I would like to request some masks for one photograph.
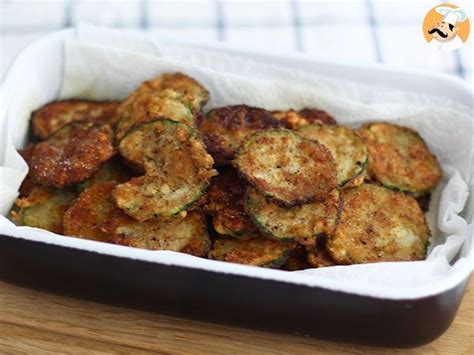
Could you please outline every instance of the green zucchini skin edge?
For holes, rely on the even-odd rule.
[[[55,206],[64,204],[65,207],[63,213],[66,211],[67,207],[74,203],[77,198],[77,193],[71,190],[64,190],[54,189],[53,192],[54,195],[47,201],[30,206],[21,209],[21,225],[35,227],[45,229],[51,231],[51,218],[56,217],[49,211],[55,208]],[[31,218],[35,219],[34,215],[36,215],[36,219],[40,220],[40,224],[34,222]],[[62,216],[60,216],[61,220],[56,221],[58,225],[62,225]],[[45,207],[47,211],[42,211]]]
[[[232,166],[236,169],[240,177],[246,181],[253,187],[259,191],[264,197],[279,205],[283,207],[290,208],[299,205],[314,202],[315,200],[314,196],[306,198],[300,198],[293,200],[291,202],[280,200],[282,199],[277,198],[272,194],[260,188],[247,173],[243,172],[240,166],[239,161],[240,156],[244,154],[248,148],[252,143],[253,138],[260,135],[274,134],[275,135],[282,134],[286,134],[290,133],[294,138],[304,141],[313,141],[299,135],[294,131],[284,128],[277,128],[275,129],[269,129],[262,131],[257,131],[246,137],[244,144],[240,148],[236,154],[235,158],[231,161]],[[316,143],[320,144],[319,142]]]
[[[262,265],[262,267],[269,268],[279,268],[284,265],[287,260],[289,257],[292,251],[292,248],[291,250],[287,250],[282,257],[279,258],[274,260],[271,262],[264,265]]]
[[[358,164],[358,168],[357,170],[352,177],[344,181],[340,186],[341,188],[344,187],[349,184],[356,179],[367,169],[369,157],[367,155],[365,160],[362,162]]]
[[[161,122],[166,126],[185,126],[189,133],[192,138],[200,139],[200,136],[198,132],[195,127],[191,127],[181,122],[176,121],[166,118],[157,118],[157,119],[150,121],[132,128],[122,137],[118,144],[118,148],[119,152],[122,152],[120,148],[125,139],[135,132],[141,129],[145,126],[152,126]],[[188,203],[182,205],[166,213],[154,214],[152,218],[163,217],[172,217],[178,215],[180,212],[191,209],[204,195],[206,191],[210,185],[210,180],[202,183],[200,187],[198,192],[190,199]],[[131,211],[131,208],[124,207],[124,211]],[[124,159],[128,160],[125,156],[121,154]],[[136,162],[129,162],[136,165]],[[146,171],[143,176],[147,174]]]
[[[295,239],[300,239],[297,237],[283,237],[275,235],[272,231],[260,222],[252,209],[252,200],[250,196],[249,190],[248,190],[245,197],[245,205],[246,211],[254,223],[261,232],[268,237],[278,241],[287,242],[295,241]],[[342,193],[338,189],[338,204],[335,218],[334,227],[336,227],[339,221],[339,220],[343,205],[343,198]],[[317,233],[313,236],[309,236],[305,238],[311,238],[318,235],[322,233]]]

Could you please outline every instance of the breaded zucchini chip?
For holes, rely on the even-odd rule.
[[[319,234],[312,245],[309,244],[304,246],[306,250],[307,256],[307,261],[311,268],[317,268],[331,266],[335,265],[335,263],[328,251],[326,250],[327,235],[323,234]]]
[[[97,183],[85,189],[68,209],[64,215],[63,223],[64,231],[66,235],[99,241],[108,241],[108,235],[104,229],[105,222],[114,215],[120,211],[113,202],[111,195],[117,183],[113,181]]]
[[[91,186],[97,184],[107,182],[114,181],[118,183],[123,183],[130,180],[134,176],[131,171],[127,167],[119,156],[114,156],[114,157],[101,166],[91,177],[78,185],[78,190],[82,191]]]
[[[195,123],[193,117],[199,115],[203,106],[209,101],[209,92],[195,80],[181,73],[175,73],[173,74],[163,74],[155,79],[144,82],[121,103],[117,109],[114,121],[119,123],[117,131],[117,138],[120,140],[128,130],[134,126],[160,117],[180,121],[191,125]]]
[[[140,221],[144,221],[154,217],[165,216],[171,216],[191,207],[203,194],[208,186],[211,177],[217,174],[213,168],[213,159],[206,151],[202,142],[196,134],[195,130],[184,124],[169,120],[160,119],[140,126],[129,132],[119,143],[119,152],[126,159],[140,167],[145,171],[145,175],[134,178],[124,184],[118,185],[114,192],[114,197],[117,205],[129,215]]]
[[[201,257],[206,257],[209,251],[211,243],[207,231],[205,217],[200,211],[192,211],[184,217],[179,216],[175,217],[164,217],[144,222],[139,222],[123,214],[116,216],[109,220],[106,230],[110,233],[110,241],[116,244],[124,245],[142,249],[157,250],[168,250],[185,253]]]
[[[86,122],[72,122],[53,134],[44,141],[37,144],[33,151],[30,162],[30,175],[34,182],[42,185],[60,188],[72,184],[81,182],[90,177],[93,173],[99,169],[101,165],[111,158],[114,153],[112,129],[107,125],[103,126],[99,126]]]
[[[282,267],[283,270],[292,271],[296,271],[311,268],[311,266],[308,262],[307,258],[307,254],[304,246],[299,245],[291,252],[288,258]]]
[[[337,186],[336,175],[336,164],[330,152],[322,144],[302,137],[286,129],[270,130],[255,133],[244,142],[235,159],[234,164],[242,175],[264,195],[287,207],[314,201],[322,201]]]
[[[415,199],[402,193],[393,191],[378,185],[365,184],[358,187],[342,190],[344,204],[338,225],[327,241],[326,247],[333,259],[339,264],[348,264],[390,261],[400,261],[421,260],[425,258],[430,234],[429,228],[424,215]]]
[[[333,125],[337,123],[334,118],[324,111],[316,109],[310,108],[306,108],[299,111],[292,110],[284,111],[272,111],[271,114],[287,128],[290,129],[297,129],[312,124],[329,125]]]
[[[212,259],[234,263],[273,268],[277,268],[283,265],[295,246],[293,243],[277,241],[263,237],[247,240],[220,238],[215,241],[209,256]]]
[[[372,178],[388,188],[409,193],[416,197],[424,195],[430,192],[434,189],[441,178],[442,174],[440,166],[437,160],[418,133],[408,128],[388,123],[373,123],[362,126],[357,132],[363,140],[368,149],[369,155],[368,171]]]
[[[150,90],[155,91],[172,90],[182,95],[183,95],[183,102],[190,106],[193,112],[197,112],[209,101],[209,92],[202,85],[192,78],[182,73],[166,73],[150,81],[145,81],[139,89],[139,91],[145,91]]]
[[[337,181],[339,186],[343,186],[347,185],[354,186],[359,185],[363,183],[363,179],[356,179],[364,172],[368,159],[367,149],[362,141],[355,133],[352,129],[347,127],[334,125],[322,125],[312,124],[304,127],[298,130],[298,134],[306,138],[317,141],[322,144],[330,151],[336,162],[337,166]]]
[[[247,194],[246,205],[248,212],[259,229],[264,233],[280,240],[292,240],[312,238],[322,233],[330,233],[335,228],[337,221],[338,213],[340,206],[340,192],[336,189],[329,194],[324,201],[305,204],[300,205],[289,208],[284,208],[270,201],[254,189],[249,189]]]
[[[220,234],[237,237],[257,232],[257,229],[245,210],[245,195],[246,187],[245,183],[238,175],[234,169],[228,169],[218,175],[212,178],[210,186],[207,193],[207,198],[206,211],[212,215],[214,229]]]
[[[172,90],[169,89],[158,92],[154,91],[137,96],[135,100],[130,105],[128,110],[122,114],[121,119],[117,122],[116,131],[116,136],[118,140],[122,139],[125,134],[132,128],[141,124],[160,118],[165,118],[184,123],[191,126],[194,126],[194,115],[192,110],[185,100],[184,95]]]
[[[217,165],[228,165],[235,155],[244,140],[248,135],[260,130],[279,127],[280,123],[266,110],[259,108],[251,107],[244,105],[237,105],[218,108],[211,111],[199,122],[199,127],[208,151],[212,155],[215,160]]]
[[[63,217],[65,212],[76,196],[76,193],[68,189],[61,190],[57,189],[40,186],[35,186],[27,197],[20,198],[16,200],[15,205],[20,209],[11,211],[12,219],[21,225],[29,226],[44,229],[56,233],[63,233]]]
[[[308,267],[311,268],[316,268],[332,266],[336,265],[335,263],[328,252],[324,249],[318,249],[313,247],[307,246],[305,246],[307,250],[307,261],[310,266]]]
[[[101,102],[82,100],[66,100],[64,101],[55,101],[48,104],[33,113],[32,120],[33,133],[37,138],[44,139],[60,129],[69,123],[75,121],[84,121],[101,125],[106,124],[111,124],[114,118],[115,112],[118,106],[118,102]]]

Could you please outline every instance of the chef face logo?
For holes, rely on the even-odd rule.
[[[427,32],[433,36],[433,38],[440,42],[446,42],[450,41],[456,36],[458,28],[454,26],[455,25],[444,23],[446,22],[440,21],[442,22],[439,22],[431,28],[431,29]]]
[[[470,22],[466,12],[463,9],[451,4],[442,4],[431,9],[425,17],[423,25],[423,33],[426,40],[430,46],[441,51],[451,51],[459,48],[468,40],[470,29]]]

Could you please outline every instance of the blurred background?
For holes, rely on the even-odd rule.
[[[31,42],[45,34],[83,22],[115,28],[124,28],[142,32],[150,36],[202,41],[222,41],[237,47],[254,48],[268,52],[280,53],[299,52],[311,57],[332,61],[358,63],[385,63],[400,67],[414,67],[453,75],[473,84],[473,44],[474,28],[466,45],[458,51],[443,53],[428,47],[422,33],[423,18],[430,9],[444,1],[420,0],[269,0],[265,1],[181,0],[0,0],[1,53],[0,66],[2,78],[19,51]],[[452,4],[462,7],[472,20],[474,4],[473,0],[452,0]]]

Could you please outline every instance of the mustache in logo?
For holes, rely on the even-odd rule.
[[[440,36],[443,38],[446,38],[448,35],[437,28],[434,28],[428,31],[429,35],[430,34],[436,33],[435,32]]]

